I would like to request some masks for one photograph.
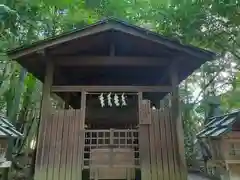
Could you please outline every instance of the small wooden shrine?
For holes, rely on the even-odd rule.
[[[206,164],[208,171],[214,175],[218,176],[222,178],[222,180],[236,180],[240,179],[240,110],[235,112],[210,118],[210,123],[206,124],[204,129],[197,134],[198,139],[202,142],[202,147],[208,148],[210,153],[210,157]]]
[[[0,115],[0,168],[7,168],[11,167],[12,162],[6,159],[6,155],[8,147],[8,142],[9,138],[17,138],[22,137],[22,134],[16,130],[14,126],[2,115]]]
[[[213,53],[190,46],[186,46],[177,41],[115,19],[107,19],[79,30],[65,34],[35,43],[28,47],[22,47],[8,52],[10,58],[14,59],[44,83],[43,90],[41,117],[37,150],[35,173],[35,180],[118,179],[167,180],[187,180],[187,170],[184,155],[184,140],[182,124],[179,109],[178,84],[204,63],[215,58]],[[55,93],[65,101],[65,109],[54,109],[50,102],[50,93]]]

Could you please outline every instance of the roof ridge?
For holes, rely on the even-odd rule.
[[[81,28],[61,33],[58,35],[50,37],[48,37],[42,40],[34,42],[28,45],[23,45],[11,50],[7,50],[7,54],[10,55],[18,52],[19,51],[31,48],[34,48],[34,46],[41,46],[42,43],[48,43],[48,41],[53,41],[59,38],[63,38],[72,34],[80,33],[81,31],[97,26],[104,24],[110,23],[117,23],[127,27],[130,28],[134,29],[136,31],[140,31],[140,33],[146,34],[150,36],[150,35],[157,39],[157,37],[159,41],[167,41],[164,43],[175,43],[175,45],[173,44],[171,45],[184,49],[190,48],[189,52],[190,51],[197,51],[194,53],[205,53],[205,56],[216,56],[216,54],[208,50],[196,47],[190,44],[183,44],[178,40],[174,39],[170,37],[167,37],[159,33],[150,30],[146,28],[140,27],[134,24],[112,17],[108,17],[108,18],[100,20],[95,23],[84,26]]]

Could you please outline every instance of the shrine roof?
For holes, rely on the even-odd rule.
[[[11,50],[7,52],[10,58],[15,60],[36,77],[43,82],[44,78],[47,60],[51,59],[58,65],[55,67],[53,85],[98,85],[102,86],[107,85],[117,86],[126,85],[145,86],[160,85],[158,86],[171,84],[170,75],[170,67],[174,62],[178,67],[178,83],[185,79],[203,64],[207,61],[215,59],[215,53],[189,45],[183,44],[179,41],[159,34],[114,18],[109,18],[83,28],[79,29],[37,42]],[[158,99],[164,96],[166,93],[159,94]],[[73,66],[64,66],[71,62]]]
[[[209,123],[206,124],[203,129],[197,135],[198,138],[213,137],[218,137],[229,132],[234,131],[239,131],[240,129],[240,121],[239,117],[240,113],[240,110],[238,110],[233,112],[219,116],[213,117],[211,117]]]
[[[19,133],[16,129],[13,125],[13,124],[8,121],[3,115],[0,115],[0,137],[14,137],[14,138],[18,137],[22,137],[23,136],[20,132]]]

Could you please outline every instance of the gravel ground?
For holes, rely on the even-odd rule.
[[[211,179],[204,177],[201,176],[197,174],[189,174],[188,176],[188,180],[211,180]]]

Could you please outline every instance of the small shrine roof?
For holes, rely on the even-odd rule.
[[[11,123],[2,115],[0,115],[0,137],[13,137],[15,138],[23,136],[21,133],[17,131],[15,127],[14,127],[12,123]]]
[[[222,115],[221,116],[211,117],[209,121],[204,127],[197,135],[198,138],[213,137],[217,137],[229,132],[233,130],[240,130],[238,128],[240,124],[240,118],[239,120],[240,110],[238,110],[234,111],[234,112]]]

